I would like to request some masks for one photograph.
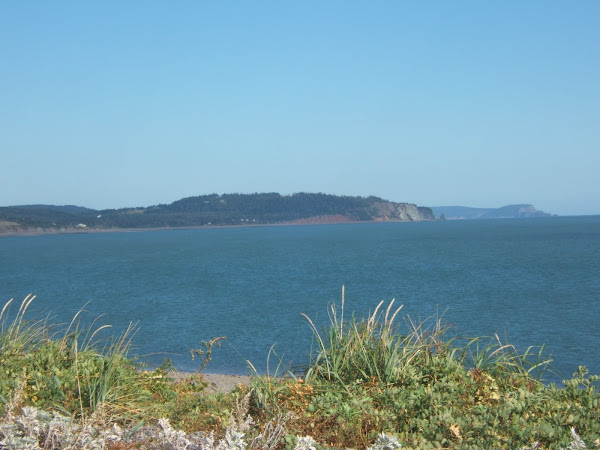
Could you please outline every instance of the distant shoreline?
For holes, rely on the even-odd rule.
[[[353,224],[376,223],[398,223],[431,222],[427,220],[419,221],[387,220],[371,220],[359,221],[339,218],[329,219],[318,220],[318,218],[301,219],[288,222],[264,223],[257,224],[215,225],[208,225],[169,227],[133,228],[109,228],[105,229],[97,228],[78,228],[48,229],[39,230],[33,229],[4,230],[0,231],[0,237],[17,236],[34,236],[53,235],[76,234],[114,233],[123,232],[144,232],[151,231],[184,230],[213,229],[226,228],[228,229],[235,228],[274,227],[287,226],[330,225],[337,224]]]

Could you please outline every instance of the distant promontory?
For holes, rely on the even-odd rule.
[[[515,218],[527,218],[550,217],[551,214],[538,210],[532,204],[518,204],[514,205],[509,205],[498,208],[476,208],[461,206],[440,206],[430,207],[437,219],[459,220],[492,219]]]
[[[216,194],[188,197],[171,203],[145,207],[98,210],[77,206],[31,205],[0,207],[0,233],[91,231],[122,229],[138,229],[272,224],[331,223],[369,221],[415,221],[436,220],[431,208],[417,206],[413,204],[391,202],[374,196],[366,197],[340,196],[318,193],[298,193],[291,195],[283,195],[276,193],[257,193],[253,194]]]

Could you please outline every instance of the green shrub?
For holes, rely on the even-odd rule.
[[[152,401],[151,384],[148,378],[141,375],[129,354],[131,339],[136,329],[131,325],[120,338],[104,340],[98,339],[98,333],[107,327],[81,329],[79,321],[81,311],[76,314],[69,326],[62,330],[49,325],[46,320],[26,320],[27,309],[35,297],[29,296],[23,301],[12,321],[7,318],[10,302],[5,305],[0,316],[1,325],[0,336],[0,407],[4,412],[11,402],[46,409],[58,409],[70,415],[88,416],[94,413],[103,414],[108,417],[122,419],[146,416],[157,406]]]

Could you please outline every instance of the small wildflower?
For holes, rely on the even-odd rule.
[[[316,450],[318,445],[316,441],[310,436],[305,436],[303,437],[298,437],[297,442],[294,448],[294,450]]]
[[[369,450],[391,450],[403,447],[401,445],[395,437],[388,435],[382,432],[377,438],[373,446],[369,447]]]
[[[571,427],[571,432],[573,440],[570,444],[568,448],[570,449],[568,450],[572,450],[587,449],[586,445],[579,435],[577,433],[575,427]]]

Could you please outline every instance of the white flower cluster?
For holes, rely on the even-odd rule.
[[[38,449],[102,449],[113,443],[121,440],[124,431],[115,424],[107,429],[75,422],[70,419],[55,412],[51,414],[33,407],[23,407],[22,414],[13,416],[7,421],[0,424],[0,448],[29,450]]]
[[[31,407],[24,407],[20,414],[11,414],[0,423],[0,449],[15,450],[104,449],[117,442],[144,441],[146,448],[162,450],[243,450],[247,448],[274,449],[286,430],[282,421],[268,424],[262,433],[247,439],[247,434],[254,422],[251,417],[245,413],[247,406],[242,401],[222,439],[216,441],[214,434],[196,433],[187,434],[183,431],[174,429],[166,418],[160,419],[156,427],[145,427],[139,430],[126,431],[114,424],[108,428],[95,424],[78,422],[54,412],[50,413]]]
[[[398,449],[402,447],[400,443],[392,436],[388,435],[382,432],[377,438],[376,442],[370,447],[366,450],[391,450]],[[304,437],[298,437],[294,450],[317,450],[318,446],[317,442],[310,436],[306,436]]]
[[[253,437],[247,435],[253,424],[251,416],[247,414],[247,405],[242,400],[222,439],[216,440],[214,434],[196,433],[187,434],[183,431],[174,429],[166,418],[160,419],[156,427],[146,427],[141,430],[127,432],[115,424],[109,427],[104,427],[85,422],[78,422],[54,412],[50,413],[31,407],[23,407],[20,414],[11,414],[0,423],[0,449],[15,450],[47,450],[104,449],[117,442],[130,442],[143,439],[146,448],[161,450],[219,450],[274,449],[283,436],[285,419],[268,424],[262,433]],[[368,450],[394,450],[402,447],[395,437],[382,433]],[[296,437],[295,450],[316,450],[320,448],[317,442],[310,436]],[[572,441],[566,450],[576,450],[587,449],[586,444],[572,427]],[[529,450],[538,448],[539,444],[534,444],[521,450]]]
[[[378,437],[373,446],[369,447],[369,450],[392,450],[397,449],[402,447],[398,440],[392,436],[388,435],[382,432]]]
[[[305,437],[299,437],[297,438],[297,442],[294,448],[294,450],[317,450],[317,443],[312,437],[308,436],[303,436]]]
[[[571,429],[572,441],[566,449],[560,449],[563,450],[581,450],[588,448],[583,440],[578,434],[575,428],[573,426]],[[534,450],[539,448],[540,446],[539,442],[535,442],[530,446],[524,447],[520,450]],[[595,447],[598,448],[600,447],[600,440],[596,440],[594,443]]]
[[[577,433],[575,427],[571,427],[571,432],[573,440],[570,444],[568,448],[568,450],[576,450],[585,449],[587,448],[585,443]]]

